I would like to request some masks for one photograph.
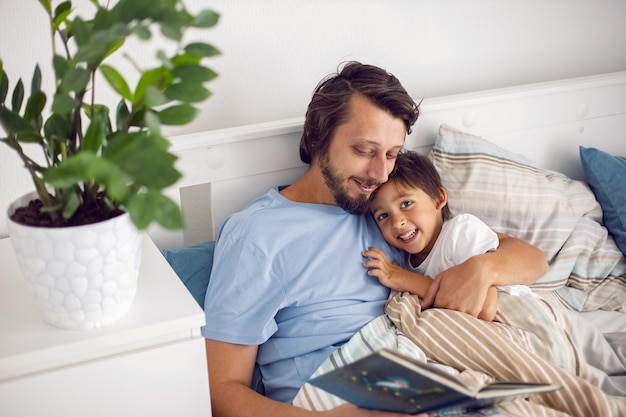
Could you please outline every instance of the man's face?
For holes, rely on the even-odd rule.
[[[320,166],[325,182],[337,205],[352,214],[363,214],[367,212],[369,195],[381,184],[387,181],[389,174],[393,169],[397,155],[404,143],[406,128],[402,120],[377,107],[360,95],[353,95],[347,121],[338,127],[333,137],[327,154],[320,157]]]

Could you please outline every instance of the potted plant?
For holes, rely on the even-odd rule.
[[[16,152],[33,181],[35,192],[16,201],[9,209],[9,234],[26,278],[43,301],[45,321],[66,328],[91,328],[108,324],[126,313],[134,296],[141,245],[139,231],[155,222],[168,229],[180,229],[183,225],[180,207],[163,192],[181,176],[175,166],[176,157],[168,151],[169,143],[161,132],[161,125],[183,125],[192,122],[198,111],[193,104],[206,100],[212,94],[204,85],[216,77],[216,73],[201,62],[206,58],[218,55],[219,51],[208,43],[182,41],[187,30],[211,28],[217,23],[219,15],[210,9],[191,14],[179,0],[119,0],[111,7],[102,6],[95,0],[90,1],[94,14],[88,18],[77,16],[70,0],[53,5],[51,0],[39,0],[49,18],[52,39],[53,57],[50,73],[55,75],[54,92],[47,95],[42,89],[42,72],[37,64],[33,73],[28,97],[21,79],[12,87],[0,59],[0,141]],[[137,71],[134,87],[110,62],[111,56],[120,54],[127,39],[133,36],[145,41],[151,38],[156,28],[173,51],[157,50],[155,65],[145,68],[127,56]],[[98,95],[102,84],[107,84],[117,97],[114,103],[100,103]],[[22,251],[44,247],[43,259]],[[123,260],[125,265],[112,267],[112,259]],[[134,258],[125,253],[127,249],[140,251]],[[85,232],[89,227],[101,227],[99,232]],[[47,244],[53,233],[62,236]],[[77,265],[77,260],[85,260],[87,265]]]

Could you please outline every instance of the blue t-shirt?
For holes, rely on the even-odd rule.
[[[291,402],[302,385],[330,354],[374,318],[384,313],[384,305],[390,291],[379,283],[377,278],[368,275],[361,252],[371,246],[382,248],[393,261],[399,261],[399,253],[387,245],[370,215],[352,215],[337,206],[297,203],[285,198],[274,189],[249,204],[244,210],[229,217],[222,225],[216,243],[214,263],[205,301],[206,326],[201,330],[204,337],[234,344],[259,345],[257,360],[266,396],[284,402]]]

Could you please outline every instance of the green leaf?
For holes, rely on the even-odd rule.
[[[123,38],[116,41],[111,44],[103,59],[104,60],[105,59],[123,46],[125,42],[125,38]]]
[[[75,192],[67,192],[63,194],[64,200],[64,207],[62,212],[62,216],[67,220],[73,216],[80,206],[80,200],[78,194]]]
[[[173,25],[165,23],[163,23],[160,28],[163,35],[169,39],[176,41],[180,41],[182,38],[182,32],[180,27]]]
[[[128,118],[130,114],[130,111],[125,101],[122,99],[118,104],[116,111],[116,126],[117,130],[124,130]]]
[[[159,136],[161,131],[160,126],[160,121],[156,113],[152,111],[146,111],[144,115],[144,124],[148,130],[148,131],[152,133],[159,134]]]
[[[56,78],[61,80],[65,75],[71,68],[69,61],[62,56],[57,54],[53,55],[53,66]]]
[[[175,67],[174,66],[172,62],[163,50],[158,50],[156,56],[157,58],[162,64],[166,69],[171,70]]]
[[[36,64],[35,68],[31,82],[31,95],[36,92],[41,90],[42,76],[40,68],[38,64]]]
[[[56,32],[60,26],[67,18],[72,11],[71,6],[72,8],[71,1],[64,1],[55,8],[52,32]]]
[[[143,128],[144,126],[144,122],[145,108],[142,107],[133,112],[132,116],[130,119],[129,125],[132,126]]]
[[[162,189],[175,183],[182,175],[173,167],[177,157],[167,151],[168,142],[156,134],[149,134],[145,131],[118,135],[111,139],[103,153],[103,157],[113,162],[132,179],[134,183],[148,189]]]
[[[172,3],[160,1],[156,2],[153,0],[119,0],[111,13],[115,13],[118,20],[128,22],[135,20],[140,21],[146,19],[151,19],[163,12],[164,5],[160,3],[166,3],[171,7]]]
[[[53,99],[52,108],[52,112],[60,114],[69,114],[74,111],[75,107],[78,105],[78,101],[67,94],[57,93]]]
[[[187,45],[184,49],[187,54],[194,55],[200,57],[212,57],[220,54],[219,50],[213,46],[209,44],[200,42],[194,42],[196,43],[191,43]]]
[[[45,94],[41,91],[35,91],[29,98],[27,102],[24,114],[24,119],[28,121],[36,120],[37,117],[41,115],[47,99]]]
[[[182,125],[186,124],[190,122],[196,117],[198,110],[192,106],[185,103],[186,104],[175,105],[158,112],[158,116],[162,124],[167,125]]]
[[[209,90],[204,87],[201,83],[190,82],[186,82],[182,82],[173,84],[166,89],[164,93],[169,99],[182,101],[185,102],[201,102],[208,98],[211,94]]]
[[[71,33],[74,37],[79,48],[87,44],[89,40],[90,35],[90,31],[89,27],[81,17],[76,17],[72,23],[71,28]]]
[[[192,26],[200,28],[209,28],[214,26],[218,23],[219,19],[219,14],[211,10],[203,10],[196,16],[193,22]]]
[[[25,132],[37,133],[36,129],[27,121],[22,118],[19,114],[4,107],[0,105],[0,122],[7,130],[15,135]]]
[[[176,76],[180,78],[185,81],[194,82],[206,82],[211,80],[217,77],[217,73],[210,69],[199,65],[188,64],[184,64],[177,67],[173,69],[172,73]]]
[[[150,108],[156,107],[166,103],[169,101],[165,94],[155,87],[151,86],[145,92],[143,105]]]
[[[12,97],[12,110],[16,112],[19,112],[21,108],[23,102],[24,94],[24,88],[23,83],[21,79],[19,79],[17,84],[15,88],[14,89]]]
[[[162,87],[170,84],[173,77],[167,69],[163,67],[158,67],[144,72],[141,76],[136,87],[132,102],[135,105],[139,105],[144,100],[144,96],[148,87],[156,87],[157,90],[161,90]]]
[[[20,142],[31,143],[35,143],[42,144],[43,142],[43,138],[38,132],[34,131],[35,132],[20,132],[17,136],[18,141]]]
[[[138,38],[144,40],[148,40],[151,38],[151,34],[150,30],[148,26],[141,23],[136,24],[131,30]]]
[[[199,65],[201,61],[201,57],[195,55],[185,54],[187,53],[183,54],[180,54],[175,56],[171,59],[171,63],[174,64],[174,67],[180,66],[186,64],[188,64]]]
[[[130,34],[130,30],[126,25],[119,23],[115,23],[105,30],[101,30],[93,33],[85,44],[81,44],[74,57],[77,62],[86,62],[92,65],[99,64],[103,59],[111,54],[122,46],[125,38]]]
[[[50,141],[64,141],[69,135],[71,130],[71,126],[69,121],[63,117],[58,114],[52,114],[46,121],[44,125],[44,134],[46,138]]]
[[[85,151],[71,156],[48,169],[42,174],[45,181],[54,187],[63,189],[73,187],[76,183],[87,182],[93,180],[95,184],[102,184],[106,187],[108,195],[115,200],[120,201],[124,199],[128,193],[128,178],[113,162],[100,158],[95,154],[91,152]]]
[[[81,150],[88,150],[97,153],[104,142],[106,129],[105,122],[105,118],[102,110],[95,113],[91,120],[81,144]]]
[[[58,90],[65,93],[70,92],[76,92],[81,91],[85,89],[90,79],[90,73],[87,69],[80,67],[76,67],[70,69],[63,77],[59,85]]]
[[[139,229],[146,229],[150,223],[155,220],[164,227],[173,230],[183,228],[183,220],[181,210],[176,203],[167,197],[155,192],[139,193],[133,196],[128,203],[127,208],[132,220]]]
[[[126,81],[122,76],[116,69],[108,65],[104,64],[100,66],[100,69],[103,74],[105,78],[114,90],[124,98],[132,102],[133,96],[128,85]]]
[[[6,99],[8,92],[9,86],[9,82],[8,77],[5,71],[1,68],[2,66],[2,61],[0,61],[0,104],[4,103]]]
[[[39,0],[39,2],[50,15],[51,12],[51,0]]]
[[[156,204],[157,203],[154,215],[156,222],[167,229],[174,230],[181,229],[184,225],[182,213],[178,205],[171,199],[163,195],[155,193]]]
[[[87,104],[83,103],[83,109],[87,117],[90,118],[96,113],[99,111],[103,111],[105,114],[109,114],[109,110],[108,106],[102,104],[94,103],[93,106],[91,104]]]

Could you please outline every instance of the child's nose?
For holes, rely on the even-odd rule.
[[[406,219],[402,216],[398,216],[394,218],[394,226],[397,228],[401,228],[405,226],[406,224]]]

